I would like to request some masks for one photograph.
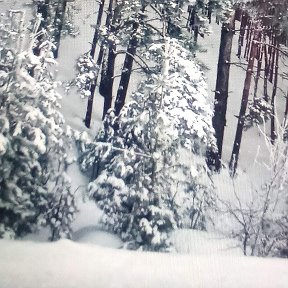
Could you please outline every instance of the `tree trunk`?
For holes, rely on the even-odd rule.
[[[85,119],[85,126],[90,129],[92,116],[94,97],[100,68],[102,61],[104,52],[104,48],[102,44],[101,46],[97,61],[98,72],[96,78],[91,86],[90,91],[90,95],[88,99],[86,112]],[[94,34],[92,42],[92,46],[91,48],[90,55],[94,60],[96,49],[96,48],[99,38],[99,30],[101,23],[102,18],[104,9],[105,0],[102,0],[99,6],[99,8],[96,25]]]
[[[99,29],[101,25],[102,18],[104,9],[105,0],[101,0],[99,7],[97,19],[96,25],[92,42],[92,46],[91,48],[90,55],[94,60],[96,49],[96,47],[99,39],[100,33],[99,34]]]
[[[244,42],[245,32],[246,26],[247,28],[248,17],[246,12],[242,12],[241,18],[241,22],[239,35],[238,44],[238,48],[237,55],[239,59],[241,56],[242,49]]]
[[[275,141],[277,136],[275,126],[275,99],[277,91],[278,82],[279,56],[279,45],[277,44],[275,44],[277,48],[275,52],[275,67],[274,78],[273,89],[271,99],[272,112],[271,119],[271,141],[273,145]]]
[[[99,92],[104,98],[104,103],[102,119],[104,119],[107,112],[112,106],[113,92],[114,74],[114,70],[116,55],[116,45],[113,40],[109,42],[109,46],[107,59],[102,67],[101,75],[101,79],[99,87]],[[109,4],[108,13],[106,21],[106,26],[110,31],[112,35],[115,31],[115,24],[118,19],[117,18],[120,11],[116,6],[113,12],[114,0],[110,0]],[[113,19],[111,18],[113,14]]]
[[[253,71],[255,57],[257,49],[257,44],[258,36],[256,32],[257,31],[254,31],[254,35],[251,46],[250,52],[248,57],[249,59],[248,64],[242,97],[240,110],[238,120],[237,128],[234,143],[229,165],[231,176],[235,175],[238,163],[240,147],[241,143],[243,130],[244,126],[246,110],[247,108],[251,83]]]
[[[209,151],[207,156],[209,157],[207,162],[209,167],[219,171],[221,167],[221,161],[224,131],[226,124],[226,115],[228,95],[229,80],[230,64],[231,55],[232,43],[234,32],[233,30],[235,22],[234,15],[229,24],[225,23],[222,24],[221,37],[220,47],[219,51],[218,66],[217,75],[215,96],[214,107],[214,115],[212,121],[215,132],[215,134],[218,151]]]
[[[264,99],[267,103],[269,99],[268,92],[268,84],[269,68],[269,63],[268,56],[267,45],[265,45],[264,48],[265,65],[264,78],[264,88],[263,86],[264,92]]]
[[[37,12],[39,15],[40,13],[42,18],[37,32],[39,32],[43,29],[46,29],[48,25],[49,6],[49,4],[50,0],[45,0],[45,2],[42,2],[37,5]],[[39,46],[41,45],[43,38],[43,34],[41,34],[37,36],[37,43],[35,47],[33,49],[33,54],[37,56],[39,56],[40,52]]]
[[[106,65],[106,67],[104,73],[100,76],[102,76],[101,81],[101,89],[99,86],[99,91],[104,97],[104,105],[103,110],[102,121],[107,113],[107,111],[112,107],[113,92],[114,74],[114,70],[116,55],[115,51],[116,47],[114,43],[110,43],[109,48],[108,55],[108,59]]]
[[[59,0],[56,10],[54,22],[54,45],[57,47],[53,50],[53,54],[55,59],[58,58],[60,43],[61,33],[63,25],[65,14],[67,4],[67,0]]]
[[[284,114],[284,126],[285,126],[287,122],[288,112],[288,92],[287,90],[286,97],[285,111]]]
[[[125,103],[126,96],[132,71],[133,62],[135,54],[136,54],[137,44],[138,43],[136,34],[139,24],[140,23],[136,22],[134,23],[133,24],[133,35],[132,35],[128,45],[126,54],[123,67],[122,70],[121,77],[117,94],[115,105],[115,115],[119,115],[120,112]]]
[[[259,51],[257,51],[258,57],[257,56],[258,61],[257,64],[257,68],[255,80],[254,91],[254,99],[257,98],[257,94],[259,81],[261,73],[262,65],[264,50],[264,43],[260,43],[258,49],[259,47]]]
[[[102,63],[104,52],[104,47],[101,45],[97,61],[98,72],[93,84],[91,86],[90,91],[90,95],[88,99],[86,112],[85,119],[85,126],[88,128],[90,128],[91,124],[92,114],[94,98],[99,72]]]

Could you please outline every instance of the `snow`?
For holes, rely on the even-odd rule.
[[[215,255],[216,258],[217,255],[224,256],[233,256],[235,257],[244,255],[240,247],[240,243],[233,239],[229,239],[218,234],[214,233],[208,233],[204,231],[200,231],[185,229],[181,229],[173,232],[170,239],[176,252],[179,253],[184,254],[208,256]]]
[[[8,142],[7,138],[2,135],[4,134],[0,133],[0,156],[4,154],[5,154],[7,148]]]
[[[77,288],[81,287],[90,288],[131,288],[184,288],[188,287],[195,288],[199,287],[216,288],[242,288],[246,287],[261,288],[275,287],[280,288],[286,288],[288,281],[288,261],[281,259],[265,259],[236,256],[225,256],[212,254],[208,255],[192,255],[165,254],[142,252],[136,252],[106,248],[95,245],[74,243],[68,240],[63,240],[52,243],[38,243],[0,240],[0,276],[2,288],[42,288],[46,287],[53,288]]]

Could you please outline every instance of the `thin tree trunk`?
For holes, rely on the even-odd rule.
[[[276,53],[276,49],[274,49],[274,46],[276,46],[275,38],[274,36],[271,40],[271,45],[272,43],[273,49],[271,46],[271,58],[269,70],[269,82],[272,83],[273,83],[273,82],[274,76],[273,78],[274,72]]]
[[[101,47],[98,56],[97,62],[96,64],[98,68],[98,70],[96,78],[95,77],[94,82],[91,86],[90,91],[90,96],[88,99],[86,112],[85,119],[85,126],[88,128],[90,128],[91,124],[92,114],[94,98],[95,92],[99,74],[99,71],[102,63],[104,52],[104,48],[101,44]]]
[[[254,91],[254,100],[257,96],[258,86],[261,73],[262,64],[264,49],[264,43],[260,43],[258,48],[259,50],[257,51],[258,57],[257,56],[258,61],[257,64],[257,68],[255,80]]]
[[[92,116],[94,97],[97,83],[99,72],[103,57],[104,52],[104,48],[102,44],[101,46],[97,61],[98,72],[96,78],[91,86],[90,91],[90,95],[88,98],[86,113],[85,118],[85,126],[90,129]],[[92,46],[91,48],[90,55],[94,60],[96,50],[97,42],[98,44],[100,33],[99,35],[99,30],[101,23],[102,18],[104,9],[105,0],[102,0],[99,6],[99,8],[96,25],[94,34],[92,42]]]
[[[267,45],[265,45],[264,48],[265,63],[264,80],[264,99],[267,103],[269,99],[268,92],[268,83],[269,67],[269,61],[268,56]]]
[[[246,44],[244,54],[244,59],[245,57],[247,61],[249,60],[248,57],[248,55],[250,55],[251,42],[252,38],[253,31],[252,30],[252,24],[251,19],[248,23],[246,38]]]
[[[49,4],[50,0],[45,0],[45,2],[42,2],[37,5],[37,13],[41,15],[42,18],[37,32],[39,32],[43,29],[46,29],[48,25],[49,6]],[[33,49],[33,54],[37,56],[39,56],[40,52],[39,46],[40,46],[43,40],[43,34],[39,34],[37,38],[37,43],[35,47]]]
[[[240,110],[238,120],[237,128],[234,143],[229,165],[231,175],[234,176],[236,172],[237,167],[239,158],[240,147],[241,143],[243,130],[244,126],[246,110],[247,108],[251,83],[255,58],[257,49],[257,44],[258,36],[256,31],[254,31],[254,36],[251,45],[248,64],[242,97]]]
[[[133,23],[133,35],[132,35],[128,45],[126,54],[123,67],[122,70],[121,77],[117,94],[115,105],[115,115],[119,115],[120,112],[125,103],[126,96],[132,71],[133,62],[137,47],[138,42],[136,33],[138,28],[139,24],[140,23],[137,22]]]
[[[96,49],[96,48],[99,38],[100,35],[99,30],[101,25],[102,17],[103,16],[105,0],[101,0],[99,7],[97,19],[96,25],[92,42],[92,46],[91,48],[90,55],[94,60]]]
[[[238,48],[237,55],[239,59],[241,56],[242,48],[244,43],[245,31],[247,24],[248,17],[246,13],[247,12],[242,12],[241,21],[239,36],[238,43]]]
[[[104,98],[104,105],[103,110],[102,119],[104,119],[107,112],[112,106],[113,92],[114,74],[114,70],[116,55],[116,45],[113,40],[109,42],[109,47],[108,52],[107,61],[105,61],[105,65],[102,66],[101,79],[99,87],[99,92]],[[108,22],[108,26],[111,34],[115,33],[115,24],[117,20],[118,14],[119,12],[116,6],[113,12],[114,0],[110,0],[109,4],[108,13],[106,21],[106,26]],[[113,19],[111,18],[113,14]]]
[[[226,124],[226,115],[228,96],[230,65],[231,54],[234,31],[235,20],[234,15],[229,24],[222,23],[221,38],[219,53],[218,66],[217,75],[215,96],[214,107],[214,115],[212,121],[215,132],[216,139],[218,151],[209,151],[207,157],[207,162],[209,167],[219,171],[221,167],[221,161],[224,132]]]
[[[275,141],[277,136],[276,134],[275,123],[275,99],[277,91],[278,82],[279,56],[279,46],[278,42],[277,45],[275,42],[275,44],[278,49],[275,49],[275,67],[274,78],[273,89],[271,99],[272,112],[271,119],[271,141],[273,145]]]
[[[60,0],[57,6],[55,15],[54,24],[54,45],[57,47],[53,50],[53,54],[55,59],[58,58],[60,44],[61,34],[62,29],[64,20],[67,3],[67,0]]]
[[[287,90],[286,97],[286,102],[284,116],[284,127],[286,125],[288,116],[288,92]]]
[[[101,89],[99,88],[100,93],[104,96],[104,105],[103,110],[102,121],[107,113],[107,112],[111,107],[112,106],[113,92],[114,74],[114,70],[116,55],[115,51],[116,47],[114,43],[111,43],[109,48],[108,55],[108,59],[106,65],[107,65],[105,70],[106,70],[104,74],[102,74],[101,85]]]

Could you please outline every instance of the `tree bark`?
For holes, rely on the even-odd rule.
[[[90,96],[88,99],[86,112],[85,119],[85,126],[88,128],[90,128],[91,124],[92,114],[93,108],[94,96],[96,88],[99,72],[102,62],[104,53],[104,49],[102,45],[101,47],[98,56],[97,62],[96,64],[99,70],[98,71],[96,78],[95,77],[94,82],[91,86],[90,91]]]
[[[105,69],[104,73],[102,74],[101,83],[99,88],[99,92],[104,96],[104,105],[103,109],[102,120],[104,119],[107,112],[111,107],[112,106],[113,92],[114,74],[114,70],[116,55],[115,51],[116,47],[114,43],[110,43],[109,48],[108,54],[108,58]]]
[[[274,78],[273,89],[271,99],[272,112],[271,119],[271,141],[273,145],[275,141],[277,136],[275,127],[275,99],[277,91],[278,81],[279,57],[279,46],[277,43],[276,46],[278,49],[275,49],[275,65]]]
[[[262,65],[263,56],[264,52],[264,43],[260,43],[259,46],[259,51],[257,51],[258,56],[257,60],[258,60],[257,64],[257,68],[255,80],[254,91],[254,99],[257,98],[257,94],[259,81],[261,73]]]
[[[114,75],[114,70],[116,55],[116,45],[112,39],[109,43],[108,55],[104,65],[102,67],[101,75],[101,79],[99,87],[99,92],[104,98],[104,105],[103,109],[102,120],[104,119],[107,112],[112,106],[113,91]],[[117,4],[114,0],[110,0],[109,4],[108,13],[106,21],[106,25],[109,29],[112,35],[115,31],[115,26],[117,19],[119,11],[118,12]],[[113,12],[114,3],[116,5]],[[113,15],[113,20],[112,18]]]
[[[234,31],[235,20],[234,15],[229,23],[222,23],[221,38],[219,53],[216,86],[214,106],[214,115],[212,121],[213,126],[215,131],[216,142],[218,151],[209,151],[207,156],[208,156],[207,162],[209,167],[219,171],[221,167],[221,161],[224,132],[226,124],[226,115],[228,96],[230,65],[231,54]]]
[[[97,61],[98,72],[93,84],[91,85],[90,92],[90,96],[88,97],[86,113],[84,122],[86,127],[90,129],[92,116],[94,97],[100,68],[102,61],[104,52],[104,48],[103,45],[101,45]],[[96,50],[97,42],[98,44],[100,34],[99,33],[99,29],[101,24],[102,16],[103,16],[105,0],[101,0],[99,7],[98,13],[95,30],[92,42],[91,51],[90,50],[90,55],[94,60]]]
[[[238,44],[238,48],[237,55],[239,59],[241,56],[242,49],[244,42],[245,32],[245,28],[246,30],[248,20],[248,16],[246,12],[242,12],[241,18],[241,22],[239,35]]]
[[[269,68],[269,63],[268,56],[267,45],[265,45],[264,48],[265,65],[264,76],[264,88],[263,86],[264,92],[264,99],[267,103],[269,99],[268,92],[268,84]]]
[[[64,20],[67,3],[67,0],[59,0],[56,10],[54,22],[54,45],[57,47],[53,50],[53,54],[55,59],[58,58],[60,44],[61,34],[62,29]]]
[[[45,2],[42,2],[37,5],[37,12],[39,15],[40,13],[42,18],[37,32],[39,32],[43,29],[46,29],[48,25],[49,6],[49,4],[50,0],[45,0]],[[43,34],[41,34],[37,36],[37,43],[35,47],[33,49],[33,54],[37,56],[39,56],[40,52],[39,46],[41,45],[43,38]]]
[[[99,34],[99,29],[101,25],[102,17],[103,16],[105,0],[101,0],[99,7],[98,14],[97,18],[96,25],[93,38],[92,43],[90,54],[90,55],[94,60],[96,49],[96,47],[99,39],[100,33]]]
[[[244,84],[244,88],[243,90],[240,110],[238,120],[237,128],[234,143],[229,165],[231,176],[234,176],[236,172],[239,158],[240,147],[241,143],[243,130],[244,126],[246,110],[247,108],[251,83],[252,77],[255,58],[256,54],[257,46],[258,35],[257,34],[254,30],[254,34],[249,55],[248,67],[246,72],[246,76]]]
[[[119,115],[120,112],[125,103],[126,96],[132,71],[134,56],[135,56],[138,42],[137,39],[137,35],[136,35],[139,24],[140,23],[137,22],[133,23],[133,35],[132,35],[128,45],[126,54],[123,67],[122,70],[121,77],[115,103],[115,115]]]

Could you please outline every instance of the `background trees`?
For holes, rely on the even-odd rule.
[[[275,130],[275,113],[277,113],[275,106],[275,97],[281,91],[277,88],[277,84],[279,77],[279,55],[286,55],[282,45],[286,43],[286,29],[283,23],[284,13],[279,13],[279,9],[280,5],[279,1],[252,1],[248,3],[243,3],[240,1],[217,1],[215,4],[217,15],[221,15],[223,23],[222,26],[220,51],[219,55],[217,80],[215,94],[213,125],[217,142],[218,152],[208,152],[208,164],[215,169],[219,170],[221,166],[221,158],[224,132],[226,123],[226,114],[228,94],[229,70],[231,56],[232,38],[235,33],[239,31],[238,49],[237,56],[248,62],[246,63],[231,63],[241,65],[247,72],[243,90],[242,101],[238,119],[237,129],[229,164],[232,176],[236,173],[240,150],[243,130],[253,123],[263,123],[263,120],[271,119],[271,125],[270,129],[271,141],[274,141],[276,137]],[[235,28],[234,21],[240,21],[240,29]],[[260,86],[261,82],[263,86],[263,90]],[[268,95],[271,92],[271,100]],[[282,4],[286,7],[286,2]]]

